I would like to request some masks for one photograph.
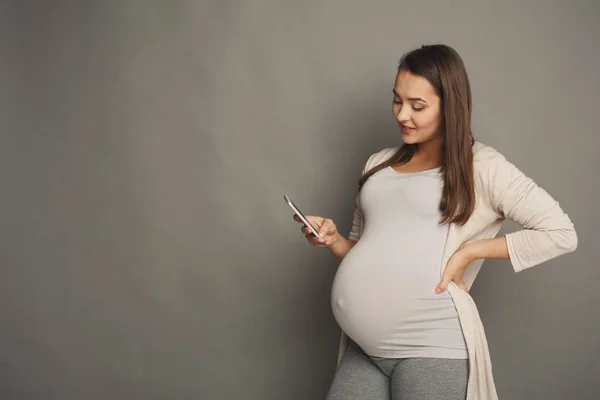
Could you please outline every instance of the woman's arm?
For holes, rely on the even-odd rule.
[[[338,231],[334,240],[334,242],[329,247],[328,245],[328,249],[340,262],[350,250],[357,242],[357,241],[344,238]]]
[[[510,259],[515,271],[518,272],[536,265],[558,256],[576,249],[578,240],[573,224],[554,199],[543,189],[504,158],[499,152],[490,161],[489,168],[484,176],[487,197],[499,218],[507,218],[519,224],[523,229],[498,238],[467,241],[453,254],[445,268],[441,281],[435,288],[436,294],[446,290],[450,282],[454,281],[459,287],[468,292],[463,280],[463,274],[466,267],[471,261],[484,258]]]
[[[477,240],[466,242],[458,249],[466,256],[464,257],[470,262],[479,259],[509,259],[509,255],[505,236],[503,236],[490,239]]]
[[[478,259],[482,255],[486,258],[495,258],[488,255],[503,255],[503,248],[502,239],[506,241],[506,251],[516,272],[526,269],[576,249],[578,240],[573,224],[566,213],[561,209],[558,202],[554,199],[543,189],[502,156],[498,155],[489,168],[487,177],[488,181],[489,195],[492,207],[496,210],[499,216],[505,217],[519,224],[524,229],[507,234],[504,238],[497,238],[495,242],[489,241],[483,241],[473,250]]]
[[[478,259],[492,258],[497,259],[508,259],[509,255],[507,245],[506,236],[490,239],[481,239],[468,241],[462,244],[449,260],[439,284],[435,287],[435,293],[440,293],[446,290],[450,282],[453,281],[462,289],[466,292],[469,291],[463,281],[463,275],[465,270],[469,263]]]

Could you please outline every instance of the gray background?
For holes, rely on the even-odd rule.
[[[401,143],[391,110],[391,90],[400,54],[424,43],[442,42],[457,48],[467,65],[474,98],[474,132],[479,140],[496,148],[555,197],[573,220],[579,235],[579,250],[516,275],[508,261],[488,260],[472,290],[486,328],[499,394],[502,399],[600,399],[598,259],[599,132],[597,123],[600,100],[600,4],[596,1],[314,1],[162,1],[3,1],[0,6],[0,208],[0,399],[322,399],[334,373],[339,331],[330,311],[329,293],[337,262],[326,250],[309,248],[281,197],[286,191],[306,213],[331,217],[345,234],[349,231],[360,170],[370,153]],[[508,222],[502,233],[519,227]]]

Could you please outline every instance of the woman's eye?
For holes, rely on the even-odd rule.
[[[412,107],[413,110],[419,112],[417,111],[421,111],[425,108],[424,107],[420,108],[414,107]],[[402,101],[397,99],[394,99],[393,102],[395,104],[402,104]]]

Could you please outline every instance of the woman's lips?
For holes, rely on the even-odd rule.
[[[411,133],[415,131],[415,128],[404,126],[406,125],[401,125],[401,130],[405,133]]]

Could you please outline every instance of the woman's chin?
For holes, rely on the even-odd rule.
[[[418,143],[418,140],[412,135],[402,132],[401,134],[401,138],[404,143],[409,144],[413,144]]]

